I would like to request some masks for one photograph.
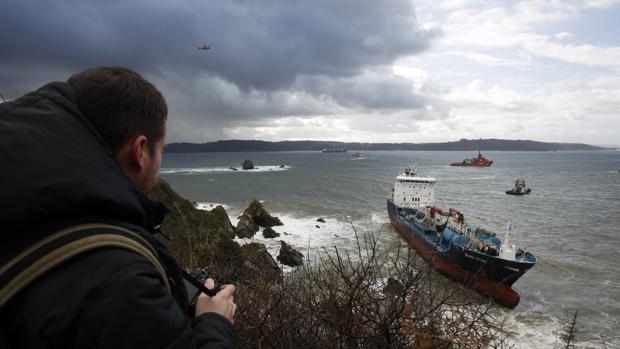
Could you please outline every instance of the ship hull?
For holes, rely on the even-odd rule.
[[[489,167],[492,165],[493,161],[488,161],[490,162],[480,163],[467,163],[459,162],[451,163],[450,166],[472,167]]]
[[[517,306],[520,300],[519,294],[510,287],[517,280],[534,264],[501,259],[471,250],[465,249],[457,245],[452,244],[444,245],[435,237],[439,234],[436,230],[404,217],[398,211],[398,207],[388,199],[387,206],[391,223],[400,234],[422,257],[443,274],[474,289],[483,294],[489,296],[499,304],[512,309]]]
[[[523,191],[519,191],[511,190],[505,192],[506,194],[511,195],[526,195],[530,193],[531,191],[531,189],[529,188]]]

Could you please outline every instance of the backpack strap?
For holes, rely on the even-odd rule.
[[[31,246],[0,268],[0,308],[4,306],[13,296],[49,270],[75,256],[94,249],[110,247],[126,249],[137,253],[145,257],[159,272],[166,287],[170,293],[171,288],[164,268],[160,262],[156,251],[145,239],[138,234],[128,229],[116,225],[96,223],[76,225],[60,230]]]

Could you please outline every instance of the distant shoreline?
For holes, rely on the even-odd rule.
[[[354,143],[326,141],[287,141],[273,142],[253,140],[230,140],[202,143],[171,143],[166,145],[165,152],[170,153],[222,152],[264,152],[287,151],[321,151],[328,148],[343,148],[353,151],[396,151],[400,150],[421,151],[542,151],[582,151],[605,150],[616,150],[616,148],[601,147],[580,143],[555,143],[524,140],[480,139],[474,140],[463,139],[453,142],[431,143]]]

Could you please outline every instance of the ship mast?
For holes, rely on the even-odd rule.
[[[504,240],[501,245],[500,250],[500,258],[510,260],[514,260],[516,256],[514,246],[509,244],[510,236],[512,225],[510,221],[506,224],[506,231]]]

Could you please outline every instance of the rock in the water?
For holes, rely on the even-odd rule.
[[[389,277],[387,281],[387,285],[383,288],[383,293],[387,295],[397,296],[401,296],[404,292],[404,287],[401,282],[396,279],[392,277]]]
[[[284,165],[280,165],[279,168],[285,168],[285,166]]]
[[[294,267],[295,266],[301,266],[303,263],[303,254],[299,252],[294,249],[284,241],[279,241],[281,242],[281,246],[279,254],[276,259],[282,263],[282,264]]]
[[[230,169],[234,171],[238,171],[238,169],[234,167],[230,167]]]
[[[249,170],[254,169],[254,165],[252,161],[247,159],[243,161],[242,166],[243,170]]]
[[[258,200],[253,200],[250,204],[246,209],[243,214],[251,217],[254,222],[262,227],[267,227],[280,226],[284,224],[276,217],[274,217],[269,214]]]
[[[236,232],[237,236],[241,238],[249,238],[253,237],[255,233],[259,231],[260,227],[254,221],[251,216],[245,213],[241,216],[237,225]]]
[[[319,225],[315,225],[316,228],[320,228],[320,226]]]
[[[322,218],[318,218],[316,221],[318,222],[325,223],[325,220]]]
[[[263,237],[268,238],[272,238],[279,237],[280,235],[279,233],[275,231],[270,227],[267,227],[263,229]]]

